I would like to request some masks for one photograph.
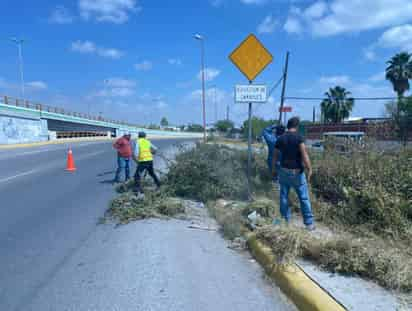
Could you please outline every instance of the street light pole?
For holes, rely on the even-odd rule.
[[[25,40],[14,38],[9,39],[16,44],[18,48],[19,65],[21,82],[21,89],[22,93],[23,101],[25,100],[25,89],[24,80],[23,65],[22,48],[22,44],[24,41]]]
[[[204,37],[198,34],[197,33],[194,37],[195,39],[200,41],[201,43],[201,61],[202,89],[202,99],[203,119],[204,137],[204,141],[206,144],[206,117],[205,98],[205,64],[204,57],[205,59],[204,46]]]
[[[215,125],[218,121],[218,109],[217,105],[216,90],[216,85],[213,85],[214,94],[213,95],[214,108],[215,112]]]

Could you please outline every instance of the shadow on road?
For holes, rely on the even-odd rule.
[[[103,180],[98,183],[102,184],[109,184],[114,185],[115,183],[113,179],[109,179],[111,180]]]
[[[106,171],[108,172],[103,172],[97,175],[97,177],[100,177],[108,175],[115,174],[116,171]]]

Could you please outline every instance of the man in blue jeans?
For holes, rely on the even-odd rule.
[[[123,170],[125,173],[125,181],[127,182],[130,177],[130,159],[132,155],[131,140],[131,134],[126,134],[118,139],[114,142],[113,146],[117,151],[118,156],[117,161],[118,167],[116,171],[115,177],[113,182],[118,183],[120,182],[120,176]]]
[[[273,171],[272,166],[273,156],[276,142],[278,138],[279,137],[284,134],[286,128],[282,125],[272,125],[268,127],[267,127],[263,130],[262,135],[261,135],[265,141],[268,147],[268,157],[267,161],[270,174]],[[278,181],[278,179],[276,175],[273,179],[274,183]],[[280,161],[276,162],[277,169],[278,169],[280,165]]]
[[[278,175],[280,184],[280,211],[283,218],[289,223],[291,216],[291,211],[288,202],[289,191],[292,187],[296,192],[300,202],[300,207],[306,228],[311,231],[315,229],[309,195],[307,179],[304,170],[306,167],[308,180],[310,181],[312,170],[310,160],[302,137],[297,132],[300,121],[298,117],[293,117],[288,121],[287,128],[287,132],[278,139],[275,145],[275,149],[273,157],[273,176]],[[278,160],[280,154],[282,155],[280,161],[280,168],[278,173],[275,164]]]

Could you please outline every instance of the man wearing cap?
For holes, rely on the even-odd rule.
[[[130,139],[131,139],[131,135],[129,134],[125,134],[114,142],[113,146],[117,151],[117,156],[118,154],[117,160],[118,166],[114,180],[115,184],[116,183],[120,182],[120,176],[123,170],[125,171],[125,181],[129,180],[130,176],[130,159],[132,155],[132,151]]]
[[[154,181],[157,187],[160,188],[160,182],[154,171],[153,162],[153,154],[158,150],[146,137],[146,132],[139,132],[138,136],[138,140],[136,142],[134,151],[133,156],[134,161],[136,162],[137,166],[136,172],[134,177],[135,181],[135,187],[134,192],[139,193],[143,193],[141,185],[141,174],[145,171],[147,171]]]

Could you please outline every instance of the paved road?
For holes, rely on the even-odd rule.
[[[57,145],[25,149],[0,151],[0,311],[34,310],[38,311],[55,310],[97,311],[162,310],[291,310],[278,291],[262,280],[259,270],[245,258],[228,249],[225,243],[216,233],[188,232],[186,225],[178,221],[162,222],[154,221],[138,223],[116,229],[110,225],[97,225],[98,219],[103,215],[109,201],[114,195],[112,186],[108,181],[112,179],[115,159],[110,143],[76,143],[73,148],[78,171],[73,174],[64,171],[67,146]],[[176,141],[165,140],[155,142],[164,151]]]

